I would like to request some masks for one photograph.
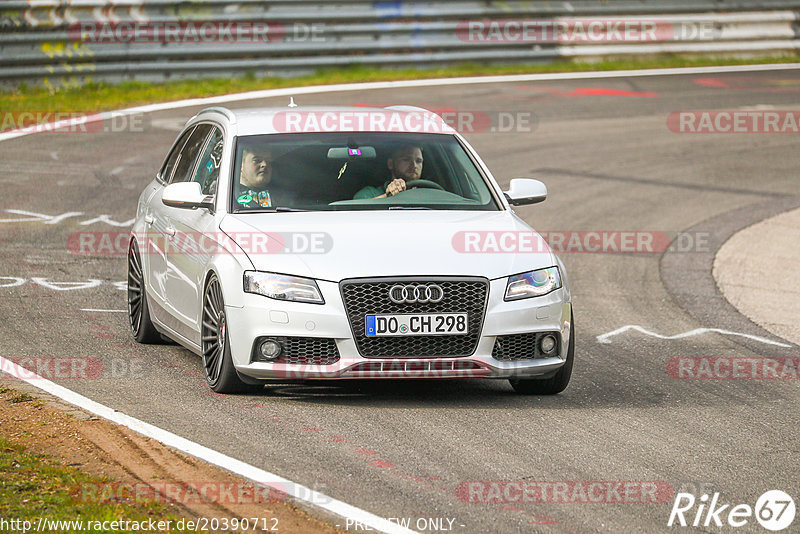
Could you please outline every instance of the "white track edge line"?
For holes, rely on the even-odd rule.
[[[27,135],[46,132],[70,126],[83,125],[116,116],[153,112],[188,107],[284,96],[398,88],[494,83],[506,83],[557,80],[598,79],[629,77],[638,77],[739,72],[754,72],[778,70],[793,70],[800,69],[800,63],[788,63],[786,64],[767,64],[649,69],[553,73],[484,76],[355,83],[261,90],[202,98],[198,98],[144,105],[113,111],[102,112],[72,119],[36,125],[0,134],[0,142]]]
[[[416,532],[400,525],[291,481],[285,478],[261,469],[189,440],[101,404],[64,387],[47,380],[7,359],[0,355],[0,376],[7,374],[76,406],[112,422],[126,427],[142,435],[260,484],[268,486],[344,518],[354,520],[379,532],[390,534],[412,534]]]

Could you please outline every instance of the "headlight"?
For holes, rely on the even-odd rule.
[[[511,276],[509,277],[505,296],[505,301],[516,300],[531,297],[543,296],[561,287],[560,273],[556,266]]]
[[[324,304],[324,300],[315,281],[311,279],[271,273],[251,271],[244,271],[244,291],[261,295],[278,300],[302,302],[320,304]]]

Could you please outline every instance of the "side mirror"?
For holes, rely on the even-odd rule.
[[[547,196],[547,189],[544,183],[538,180],[530,179],[511,179],[508,191],[504,192],[505,197],[512,206],[528,205],[538,203],[544,201]]]
[[[162,202],[166,205],[172,207],[187,209],[206,208],[213,212],[214,208],[213,196],[203,195],[200,184],[196,182],[180,182],[167,185],[164,190],[162,196]]]

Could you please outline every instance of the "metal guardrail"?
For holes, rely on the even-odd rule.
[[[564,58],[670,53],[691,54],[760,54],[799,50],[800,0],[621,1],[578,0],[555,2],[542,0],[514,1],[444,0],[423,3],[392,1],[337,0],[329,3],[300,0],[6,0],[0,4],[0,84],[37,83],[80,83],[90,80],[161,79],[243,75],[290,75],[322,68],[355,64],[424,66],[464,61],[479,62],[548,61]],[[629,36],[624,28],[634,28]]]

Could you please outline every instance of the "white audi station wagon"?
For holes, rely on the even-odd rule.
[[[128,309],[133,337],[140,343],[158,343],[168,338],[199,354],[210,389],[223,393],[252,390],[271,380],[506,378],[518,393],[555,394],[565,389],[572,373],[575,338],[570,292],[565,267],[540,236],[511,209],[545,200],[547,188],[537,180],[513,179],[503,192],[474,149],[438,116],[419,107],[291,107],[233,110],[216,107],[202,110],[187,123],[168,152],[158,174],[140,195],[128,253]]]

